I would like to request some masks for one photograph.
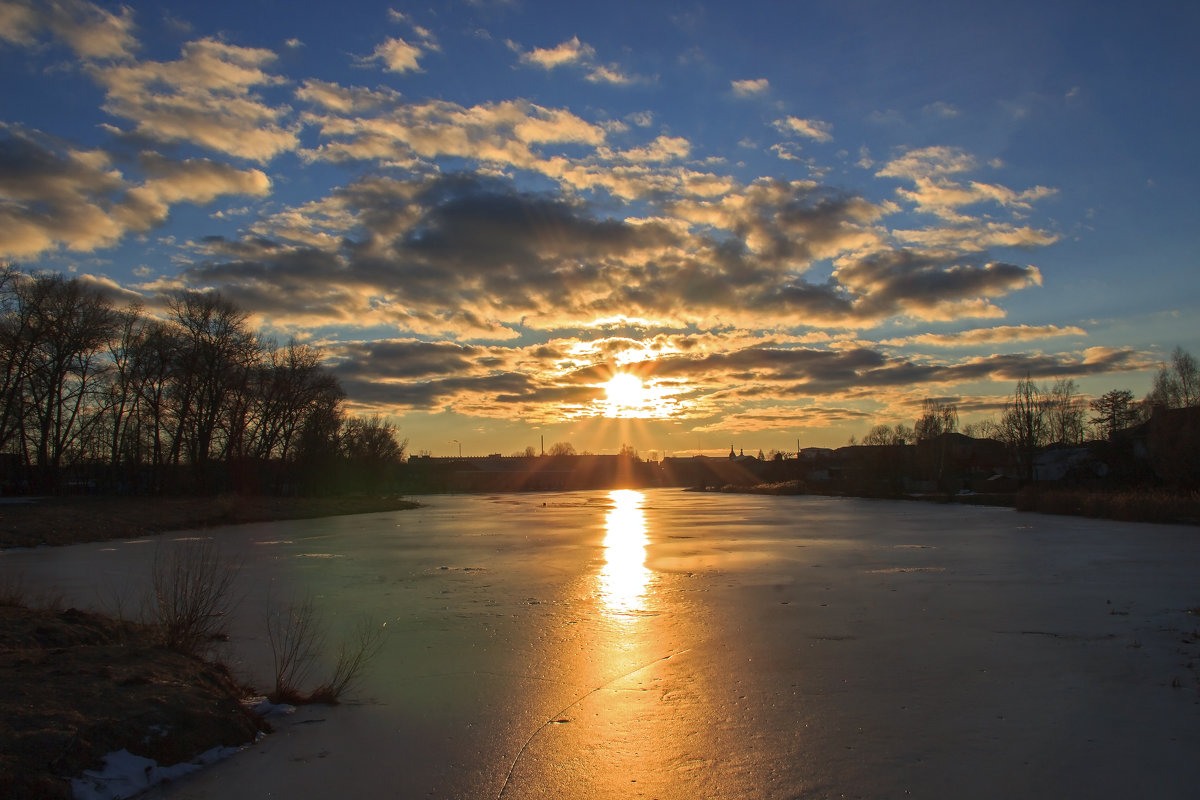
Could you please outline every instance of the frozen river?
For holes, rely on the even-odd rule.
[[[178,798],[353,797],[523,798],[1080,797],[1190,797],[1200,783],[1200,528],[1112,523],[1017,513],[1006,509],[810,497],[767,497],[654,491],[418,497],[427,506],[411,511],[209,530],[224,555],[241,562],[236,628],[226,655],[240,678],[266,688],[271,670],[264,638],[266,601],[313,595],[334,635],[365,615],[386,623],[386,637],[353,701],[339,707],[309,707],[276,723],[277,733],[226,761],[152,796]],[[75,605],[100,606],[143,581],[157,544],[140,540],[0,554],[0,571],[22,573],[27,583],[56,587]]]

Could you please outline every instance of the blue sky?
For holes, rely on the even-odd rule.
[[[0,1],[0,256],[24,268],[68,271],[154,311],[173,290],[215,287],[241,305],[264,332],[319,343],[348,392],[351,411],[391,416],[415,452],[484,454],[563,440],[602,453],[629,442],[643,452],[686,454],[840,444],[878,422],[913,422],[925,396],[957,402],[964,423],[994,415],[1019,378],[1073,377],[1087,394],[1128,387],[1139,397],[1175,345],[1199,353],[1195,131],[1200,128],[1194,37],[1200,6],[1189,3],[738,2],[565,4],[556,2],[338,3],[104,3]],[[604,391],[615,372],[630,372],[643,382],[630,397]]]

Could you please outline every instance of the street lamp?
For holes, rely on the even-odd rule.
[[[450,440],[449,443],[458,445],[458,456],[461,460],[462,456],[462,443],[458,440]]]

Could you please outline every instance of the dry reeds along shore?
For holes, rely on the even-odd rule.
[[[1200,524],[1200,492],[1174,492],[1163,490],[1139,490],[1103,492],[1060,490],[1025,490],[1016,495],[1017,510],[1125,521],[1195,524]]]

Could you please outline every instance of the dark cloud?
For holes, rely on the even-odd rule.
[[[957,255],[925,254],[907,250],[896,250],[857,260],[836,270],[833,278],[856,295],[856,307],[860,315],[875,318],[899,313],[932,309],[945,303],[1001,296],[1042,281],[1037,267],[998,263],[969,263]]]
[[[184,282],[203,285],[270,286],[272,314],[310,316],[325,304],[312,302],[317,284],[340,288],[359,297],[352,315],[364,325],[407,325],[410,332],[508,338],[518,326],[548,329],[573,327],[607,319],[643,319],[669,326],[710,325],[715,316],[746,328],[853,327],[900,315],[939,317],[974,313],[995,314],[989,300],[1041,281],[1036,267],[968,261],[951,254],[888,250],[841,263],[830,279],[816,284],[799,276],[816,257],[826,257],[850,246],[876,246],[878,234],[867,226],[883,212],[859,197],[836,193],[808,182],[760,182],[748,188],[740,201],[708,206],[695,202],[668,206],[689,219],[720,219],[720,230],[701,233],[656,219],[641,222],[605,217],[594,205],[556,193],[520,191],[511,181],[462,174],[400,180],[375,176],[349,185],[328,198],[326,206],[265,221],[242,240],[208,239],[201,244],[208,259],[183,273]],[[330,320],[345,324],[346,313]]]
[[[376,341],[337,345],[329,348],[333,359],[336,363],[335,372],[341,375],[360,379],[383,378],[392,380],[421,378],[474,371],[480,360],[481,348],[442,342],[380,340]]]

